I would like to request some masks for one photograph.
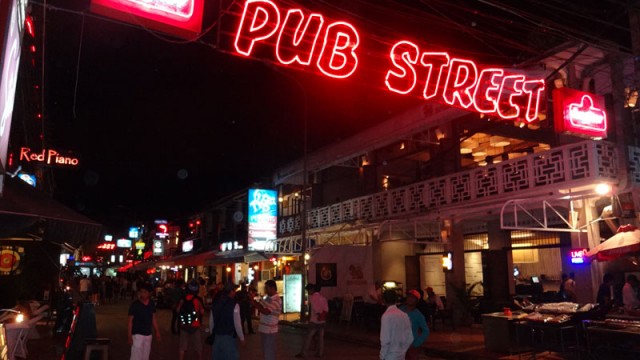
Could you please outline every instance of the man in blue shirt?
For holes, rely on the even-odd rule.
[[[420,293],[416,290],[409,290],[407,293],[406,303],[400,309],[406,313],[410,320],[414,340],[408,350],[406,356],[406,360],[417,360],[420,353],[420,347],[426,340],[429,335],[429,330],[424,315],[416,308],[421,298]]]

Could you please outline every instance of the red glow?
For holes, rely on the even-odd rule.
[[[36,48],[35,45],[31,45],[30,48],[31,52],[35,53],[36,52]]]
[[[250,56],[256,43],[265,42],[278,33],[274,48],[275,52],[275,58],[282,64],[291,64],[295,62],[304,66],[311,66],[316,55],[315,65],[322,73],[330,77],[339,78],[346,78],[350,76],[356,71],[358,64],[358,58],[355,51],[360,42],[358,33],[354,26],[344,21],[333,22],[324,28],[325,20],[321,14],[311,14],[306,17],[301,9],[289,9],[284,21],[281,21],[281,11],[276,4],[269,0],[249,0],[245,2],[243,13],[236,34],[234,45],[237,52],[245,56]],[[320,52],[316,54],[316,47],[320,47]]]
[[[81,258],[82,262],[88,262],[92,260],[92,257],[90,256],[82,256]]]
[[[97,249],[104,250],[114,250],[116,246],[116,244],[112,243],[104,243],[97,246]]]
[[[35,33],[34,29],[33,20],[31,16],[27,16],[25,19],[25,28],[30,36],[35,37]]]
[[[162,224],[158,226],[158,228],[162,233],[166,233],[168,232],[168,228],[167,225],[163,224]]]
[[[567,88],[555,89],[553,93],[554,111],[554,119],[556,131],[581,136],[600,138],[605,138],[607,135],[607,116],[604,107],[604,98],[596,95]]]
[[[151,29],[171,34],[179,37],[190,38],[200,33],[202,26],[202,20],[204,5],[204,0],[92,0],[91,9],[93,12],[137,25],[142,25]]]
[[[199,221],[198,219],[196,222],[196,225],[200,225],[201,223],[200,219]]]

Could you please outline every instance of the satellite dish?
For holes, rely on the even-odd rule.
[[[233,220],[237,223],[239,223],[243,221],[244,217],[244,215],[242,211],[236,211],[233,215]]]

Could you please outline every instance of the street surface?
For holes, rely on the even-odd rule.
[[[101,305],[96,307],[98,337],[111,338],[110,359],[128,359],[130,354],[127,337],[127,317],[128,303],[123,302],[113,305]],[[158,309],[157,316],[162,338],[160,342],[154,339],[150,358],[154,360],[171,360],[178,359],[178,349],[179,335],[173,335],[170,331],[171,311],[166,309]],[[351,360],[370,359],[377,359],[379,348],[347,342],[325,337],[325,359],[347,359]],[[278,341],[278,359],[295,359],[294,355],[300,351],[305,331],[287,326],[281,326]],[[240,348],[240,359],[262,359],[261,353],[260,334],[247,335],[245,346]],[[211,359],[211,346],[205,345],[203,359]],[[195,359],[195,353],[187,353],[185,359]],[[257,329],[257,321],[254,321],[254,329]],[[314,359],[313,355],[308,357]],[[207,335],[203,333],[203,337]]]

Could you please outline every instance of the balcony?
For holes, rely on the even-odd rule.
[[[356,198],[324,207],[312,209],[308,213],[308,229],[317,229],[359,220],[373,222],[421,214],[434,210],[497,203],[516,197],[523,198],[590,185],[599,182],[617,183],[619,178],[616,150],[613,144],[605,142],[583,141],[527,156],[424,181],[403,187]],[[285,237],[299,234],[301,225],[300,216],[280,217],[279,222],[278,237]]]

